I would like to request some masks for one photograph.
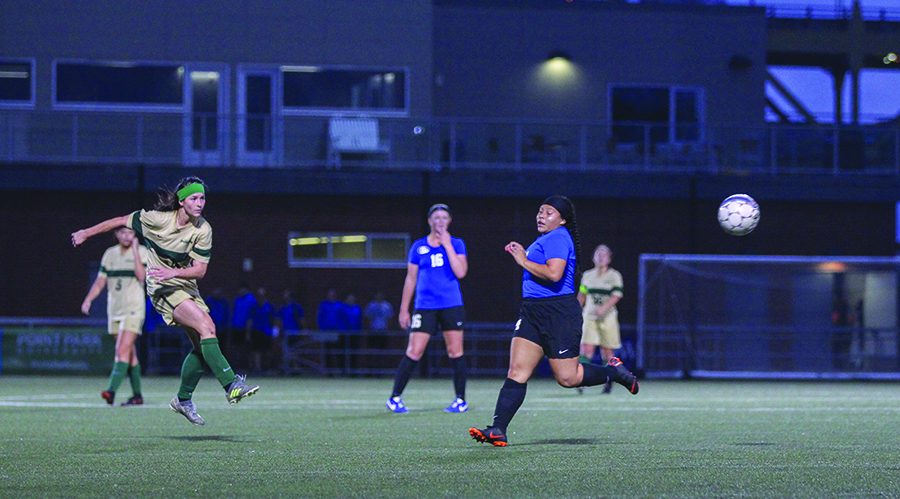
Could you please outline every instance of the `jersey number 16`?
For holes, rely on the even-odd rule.
[[[443,254],[439,253],[435,254],[431,254],[430,256],[431,262],[431,267],[441,267],[444,265],[444,261]]]

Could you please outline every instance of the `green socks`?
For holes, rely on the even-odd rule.
[[[181,372],[181,385],[177,395],[180,401],[190,400],[194,391],[202,376],[204,371],[205,364],[200,354],[195,351],[191,351],[184,359]]]
[[[129,377],[132,389],[133,395],[136,396],[141,396],[142,392],[141,383],[141,368],[140,364],[136,364],[130,367],[129,372]]]
[[[224,389],[227,388],[234,380],[236,376],[228,362],[220,350],[219,343],[217,338],[208,338],[200,341],[202,355],[204,360],[210,368]]]
[[[204,372],[204,368],[208,366],[223,387],[227,388],[235,378],[234,372],[220,350],[217,338],[209,338],[200,341],[201,352],[192,351],[184,359],[181,372],[181,385],[177,395],[180,400],[190,400],[196,387]]]
[[[116,392],[124,379],[128,369],[128,363],[124,362],[115,362],[110,375],[107,391]]]

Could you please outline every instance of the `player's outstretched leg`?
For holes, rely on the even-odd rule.
[[[633,395],[638,393],[639,389],[639,383],[636,376],[627,369],[619,358],[615,357],[611,357],[607,365],[614,369],[614,374],[610,376],[611,380],[625,387]]]
[[[169,406],[173,411],[183,415],[190,423],[197,425],[204,425],[205,423],[204,419],[197,414],[195,405],[193,404],[192,400],[179,400],[178,396],[175,396],[170,402]]]

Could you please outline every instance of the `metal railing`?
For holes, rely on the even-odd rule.
[[[329,116],[283,116],[278,118],[240,115],[184,115],[171,113],[39,112],[0,110],[0,162],[167,164],[234,167],[358,167],[424,169],[537,169],[649,171],[664,172],[699,171],[714,173],[736,172],[900,175],[900,124],[892,121],[861,126],[829,124],[807,125],[762,124],[758,126],[703,125],[632,122],[603,122],[433,118],[379,118],[379,149],[334,152],[329,134]],[[246,127],[248,119],[263,126]]]

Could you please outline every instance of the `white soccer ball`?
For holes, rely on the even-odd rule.
[[[746,194],[735,194],[724,199],[720,205],[718,212],[718,221],[722,228],[729,234],[737,236],[742,236],[748,234],[756,228],[760,218],[760,211],[758,203],[750,196]]]

